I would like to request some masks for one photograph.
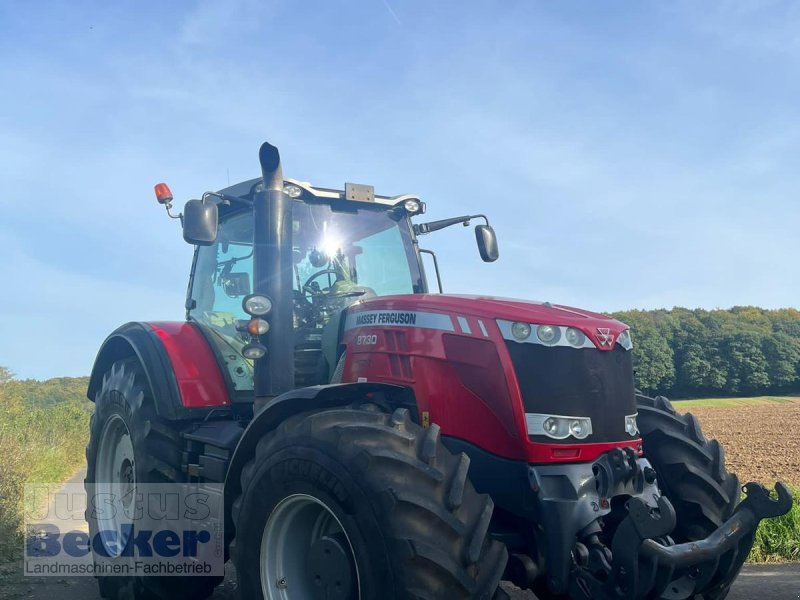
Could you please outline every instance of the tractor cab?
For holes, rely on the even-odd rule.
[[[416,235],[457,223],[469,223],[465,217],[414,226],[410,218],[424,213],[426,205],[414,196],[376,196],[371,186],[347,183],[342,190],[320,188],[293,180],[283,180],[283,193],[291,199],[291,224],[289,240],[285,240],[278,251],[291,257],[291,344],[294,349],[293,388],[330,383],[338,363],[341,316],[346,307],[374,297],[427,293],[428,287]],[[268,333],[268,324],[261,326],[267,331],[248,331],[249,316],[245,311],[243,299],[266,291],[254,289],[255,230],[269,225],[256,223],[254,199],[263,181],[260,177],[203,196],[203,210],[192,211],[190,203],[183,217],[185,238],[196,246],[187,300],[187,319],[201,325],[220,356],[232,388],[245,398],[254,391],[254,361],[261,356],[253,351],[253,338]],[[493,232],[487,225],[479,226],[477,238],[483,254],[497,250]],[[216,211],[215,224],[209,224],[209,212]],[[204,238],[200,239],[193,233],[202,230]]]
[[[291,273],[292,333],[295,352],[294,387],[328,383],[335,367],[339,317],[343,309],[360,300],[378,296],[421,293],[427,289],[409,216],[421,212],[421,202],[408,199],[377,198],[370,201],[342,200],[343,192],[320,190],[287,180],[285,188],[293,199],[291,233]],[[230,199],[228,204],[220,204],[216,240],[209,245],[197,247],[187,304],[187,317],[205,327],[223,358],[227,370],[237,390],[253,390],[253,361],[243,358],[242,351],[252,338],[245,325],[249,317],[244,311],[242,300],[253,293],[254,235],[255,220],[249,194],[238,196],[239,188],[230,188],[220,192]]]

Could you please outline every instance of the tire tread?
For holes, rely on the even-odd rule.
[[[413,422],[407,409],[397,409],[390,413],[360,410],[355,406],[301,414],[289,418],[258,442],[254,458],[250,460],[241,473],[242,493],[232,506],[233,521],[241,527],[243,499],[263,471],[255,467],[280,449],[313,442],[333,451],[337,462],[348,467],[367,495],[383,532],[392,559],[398,598],[438,598],[445,589],[447,598],[491,598],[499,584],[507,559],[506,547],[487,536],[494,506],[491,498],[475,491],[468,479],[469,460],[464,454],[453,455],[442,445],[438,425],[422,428]],[[235,560],[239,563],[243,557],[236,555]]]
[[[94,472],[100,440],[105,422],[103,418],[112,392],[123,397],[131,437],[143,464],[137,466],[137,476],[143,475],[143,481],[165,483],[181,481],[185,477],[181,472],[181,444],[180,432],[169,423],[159,418],[143,368],[136,358],[127,358],[115,362],[103,376],[102,385],[95,398],[95,411],[90,420],[90,435],[86,450],[87,466],[86,489],[90,492],[95,482]],[[162,597],[174,600],[201,600],[211,595],[221,578],[209,577],[147,577],[97,576],[101,596],[110,600],[157,600]],[[95,525],[90,521],[90,529]]]
[[[677,543],[695,541],[706,537],[731,516],[739,501],[739,482],[736,475],[728,472],[725,466],[724,450],[717,440],[707,440],[696,417],[690,413],[682,415],[677,412],[669,401],[663,396],[649,397],[637,395],[639,429],[642,436],[644,453],[656,471],[658,485],[674,506],[677,518],[677,524],[671,536]],[[696,597],[703,600],[721,600],[727,595],[728,585]]]

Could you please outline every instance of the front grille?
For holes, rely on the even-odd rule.
[[[615,349],[607,352],[594,349],[577,349],[562,347],[549,347],[536,344],[505,341],[513,363],[526,413],[590,417],[592,421],[592,434],[579,443],[596,443],[633,439],[625,432],[624,417],[636,413],[636,407],[631,353],[617,345]],[[531,436],[534,441],[552,443],[577,443],[576,438],[570,437],[563,440],[554,440],[545,436]]]

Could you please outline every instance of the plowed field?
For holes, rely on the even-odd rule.
[[[707,438],[717,438],[724,448],[728,469],[738,475],[741,482],[756,481],[771,487],[777,479],[795,486],[800,486],[800,398],[783,399],[779,402],[742,399],[714,405],[714,401],[677,401],[673,403],[677,410],[694,414],[698,419]]]

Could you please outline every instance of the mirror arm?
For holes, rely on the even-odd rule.
[[[482,214],[478,214],[474,215],[468,215],[441,220],[432,222],[413,225],[414,233],[417,235],[422,235],[443,229],[459,223],[465,226],[469,226],[471,220],[477,218],[482,218],[489,226],[488,218]]]
[[[182,224],[183,222],[183,213],[179,213],[176,215],[172,214],[171,210],[172,208],[172,204],[168,202],[165,206],[168,216],[173,219],[180,219]]]
[[[205,203],[209,197],[219,198],[221,204],[228,205],[234,202],[243,203],[248,205],[252,205],[252,201],[246,198],[239,197],[221,193],[209,191],[204,193],[201,200]]]
[[[223,196],[225,195],[215,192],[206,191],[202,196],[201,199],[204,204],[208,202],[210,198],[218,198],[221,204],[228,205],[231,203]]]
[[[237,202],[252,205],[252,201],[248,199],[216,192],[209,191],[204,193],[201,198],[204,204],[206,203],[210,197],[218,198],[222,204],[229,205],[233,202]],[[173,219],[180,219],[182,226],[183,224],[183,213],[173,214],[172,212],[172,203],[171,201],[164,204],[168,216]]]

